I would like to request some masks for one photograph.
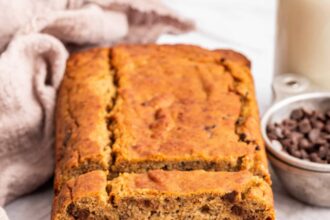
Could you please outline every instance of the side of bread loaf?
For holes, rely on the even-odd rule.
[[[232,172],[218,172],[198,170],[194,171],[173,171],[153,170],[142,174],[127,173],[123,174],[109,182],[107,187],[106,177],[102,171],[92,171],[69,180],[56,198],[58,204],[55,208],[54,213],[55,219],[130,219],[134,220],[149,219],[199,219],[206,220],[211,219],[226,220],[231,219],[235,220],[244,219],[260,219],[269,220],[274,219],[273,205],[271,188],[263,179],[257,177],[246,171]]]
[[[244,56],[229,50],[219,50],[211,51],[188,45],[138,45],[126,46],[122,45],[109,49],[94,49],[72,55],[68,62],[67,70],[58,95],[56,126],[56,160],[55,195],[53,213],[53,219],[164,219],[165,215],[170,219],[189,219],[188,214],[198,219],[273,219],[272,198],[264,146],[259,130],[259,118],[250,69],[250,63]],[[220,196],[240,190],[223,187],[222,180],[235,185],[238,177],[255,184],[247,191],[262,188],[268,193],[260,193],[250,198],[252,203],[258,206],[248,206],[246,202],[229,204],[221,200],[213,201],[215,205],[211,208],[207,206],[208,199],[215,195]],[[151,195],[138,193],[136,187],[128,183],[136,178],[150,177],[154,174],[173,177],[172,184],[168,183],[168,191],[164,199],[172,200],[168,204],[162,200],[157,202],[157,198],[164,194],[158,187],[151,189],[153,197],[145,206],[140,207],[141,201]],[[198,187],[199,175],[204,174],[205,183],[214,186],[209,191],[201,190],[194,194],[179,194],[177,203],[173,199],[175,189],[187,178],[187,172]],[[124,187],[135,196],[130,197],[117,190]],[[162,187],[165,183],[165,179],[155,181]],[[176,207],[177,213],[170,212],[171,207]],[[200,215],[202,206],[208,207]],[[160,205],[165,209],[157,213]],[[219,182],[211,181],[214,176]],[[189,201],[196,201],[193,206]],[[221,212],[226,213],[216,217]]]

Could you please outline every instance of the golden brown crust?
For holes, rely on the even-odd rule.
[[[242,178],[248,174],[248,179],[260,178],[249,176],[256,175],[270,183],[264,145],[259,130],[259,116],[250,68],[250,62],[242,55],[230,50],[221,50],[209,51],[196,46],[182,45],[134,45],[128,46],[122,45],[109,49],[94,49],[72,55],[68,61],[67,70],[58,95],[56,125],[56,154],[55,195],[53,213],[53,219],[75,219],[77,212],[75,207],[94,210],[93,213],[102,213],[105,209],[107,217],[118,211],[111,206],[111,197],[106,192],[106,177],[111,179],[123,172],[130,172],[129,176],[155,169],[174,170],[194,170],[198,169],[222,171],[231,171],[248,170],[252,173],[233,173],[233,177],[227,177],[234,187],[235,177]],[[224,189],[224,186],[211,180],[212,172],[204,172],[206,177],[211,176],[205,183]],[[264,203],[271,207],[272,195],[268,185]],[[184,172],[177,172],[178,178],[184,178]],[[181,180],[174,180],[173,184],[178,184]],[[258,200],[258,196],[252,198]],[[86,208],[86,204],[92,204]]]
[[[264,157],[263,143],[258,140],[259,136],[250,131],[258,130],[258,116],[253,87],[253,83],[248,66],[248,62],[243,56],[228,50],[209,51],[198,47],[182,45],[168,46],[145,45],[143,46],[120,46],[113,49],[112,56],[112,64],[117,69],[118,91],[115,106],[111,113],[115,141],[112,147],[116,159],[112,168],[118,172],[127,172],[148,170],[153,163],[152,168],[183,169],[238,170],[245,169],[256,170],[255,172],[267,178],[266,168],[261,170],[254,164],[255,157]],[[179,163],[184,163],[183,167],[175,165]]]
[[[57,190],[61,184],[75,175],[95,169],[99,169],[108,170],[110,155],[110,143],[106,120],[107,113],[106,111],[114,94],[113,90],[112,77],[110,73],[109,60],[109,49],[95,49],[72,55],[68,61],[66,73],[61,85],[58,95],[56,117],[56,168],[55,189]]]

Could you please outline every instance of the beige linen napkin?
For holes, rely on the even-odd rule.
[[[5,204],[23,194],[30,192],[45,182],[52,175],[54,163],[53,154],[53,120],[56,91],[62,78],[68,53],[64,45],[69,43],[77,46],[107,45],[119,42],[152,42],[162,33],[180,33],[191,30],[194,26],[191,22],[179,17],[156,0],[18,0],[12,1],[0,0],[0,108],[0,206]],[[0,209],[0,219],[5,219],[4,212]]]

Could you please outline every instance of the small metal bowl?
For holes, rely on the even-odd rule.
[[[294,166],[279,159],[268,151],[268,158],[271,163],[274,170],[277,176],[288,193],[293,197],[301,201],[311,205],[325,207],[330,207],[330,172],[321,172],[305,169],[298,167]]]
[[[278,176],[284,187],[292,196],[306,203],[319,206],[330,207],[330,164],[321,164],[299,159],[294,157],[283,151],[282,147],[275,144],[268,137],[266,131],[267,125],[276,122],[280,122],[284,119],[288,118],[292,110],[298,108],[312,109],[323,111],[330,109],[330,92],[313,92],[314,89],[311,83],[305,78],[290,74],[285,74],[275,78],[273,84],[275,96],[275,103],[263,116],[261,123],[262,134],[266,144],[269,159],[277,176]]]

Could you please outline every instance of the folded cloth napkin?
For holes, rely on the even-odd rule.
[[[49,179],[53,172],[54,163],[53,150],[53,120],[56,91],[62,79],[68,54],[65,46],[69,44],[82,47],[88,45],[108,45],[120,42],[146,43],[155,41],[160,34],[165,32],[175,34],[190,31],[193,27],[193,23],[178,16],[156,0],[18,0],[12,1],[0,0],[0,108],[0,206],[5,204],[21,195],[32,191]],[[0,219],[5,219],[3,212],[0,207]]]

